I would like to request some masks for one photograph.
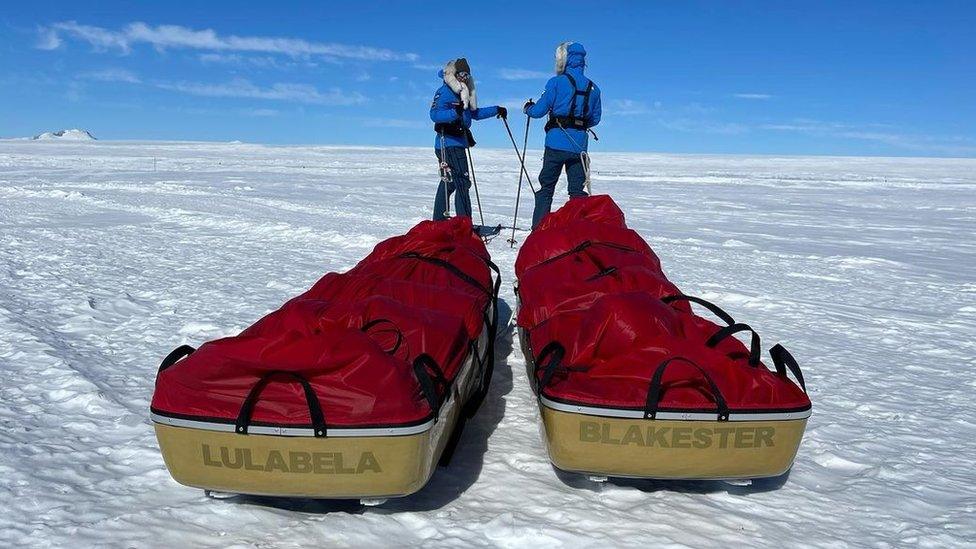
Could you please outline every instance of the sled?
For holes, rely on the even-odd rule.
[[[657,411],[652,415],[645,407],[602,407],[564,401],[536,394],[547,450],[551,462],[560,470],[598,477],[717,480],[750,479],[780,476],[790,469],[797,453],[811,409],[803,407],[789,411],[758,412],[725,410],[708,413],[681,411]],[[536,365],[525,331],[520,328],[519,336],[530,380],[536,379]]]
[[[354,499],[370,504],[415,493],[428,483],[438,463],[447,464],[466,420],[474,415],[488,391],[492,370],[500,277],[467,219],[423,223],[404,236],[379,244],[374,252],[348,273],[326,275],[313,288],[233,338],[207,343],[198,350],[182,345],[162,361],[150,413],[164,462],[176,482],[210,492],[272,496]]]
[[[544,442],[554,467],[594,478],[613,477],[668,479],[751,479],[783,475],[793,466],[811,410],[802,374],[794,357],[780,344],[770,349],[774,372],[760,361],[761,340],[756,332],[709,301],[684,294],[665,277],[657,257],[640,236],[626,228],[621,211],[607,196],[573,200],[543,221],[539,229],[527,238],[516,263],[519,337],[531,385],[537,397]],[[704,307],[722,321],[718,325],[694,313],[691,304]],[[748,347],[732,336],[741,332],[751,332]]]

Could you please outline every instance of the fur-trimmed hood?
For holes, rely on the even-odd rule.
[[[562,43],[556,48],[555,57],[555,70],[556,74],[563,74],[567,67],[581,69],[585,67],[585,60],[586,52],[582,44],[567,41]]]
[[[473,74],[471,74],[466,82],[459,81],[456,77],[456,70],[455,66],[457,58],[448,62],[443,70],[441,70],[439,76],[441,76],[445,84],[449,86],[454,92],[460,96],[465,110],[477,110],[476,88]]]

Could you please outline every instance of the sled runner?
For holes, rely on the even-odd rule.
[[[165,358],[160,366],[150,410],[159,445],[170,473],[180,483],[213,491],[261,495],[360,499],[371,502],[414,493],[427,483],[439,461],[447,463],[465,420],[474,414],[487,392],[492,370],[500,276],[467,217],[420,223],[405,235],[382,242],[350,272],[327,274],[310,289],[234,337],[208,342],[196,350],[184,345]]]
[[[571,200],[560,210],[548,216],[526,240],[516,261],[519,335],[531,383],[537,395],[550,460],[560,469],[592,475],[673,479],[742,479],[778,476],[792,467],[811,409],[800,368],[790,353],[779,344],[770,349],[774,372],[761,363],[761,339],[755,331],[708,301],[684,294],[664,275],[657,257],[641,236],[626,227],[622,213],[607,195]],[[691,305],[702,307],[722,323],[717,324],[693,312]],[[748,347],[733,336],[739,333],[750,334]]]

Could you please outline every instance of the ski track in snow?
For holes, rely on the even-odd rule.
[[[440,469],[422,492],[373,509],[346,502],[243,497],[217,501],[173,481],[165,469],[147,415],[157,364],[170,349],[236,333],[331,271],[349,269],[381,239],[400,234],[429,213],[437,175],[431,149],[285,147],[208,143],[0,143],[0,509],[0,546],[270,547],[435,545],[520,547],[661,545],[688,546],[958,546],[976,544],[976,275],[976,160],[685,156],[593,153],[594,190],[612,194],[659,255],[668,274],[685,291],[717,302],[761,332],[765,348],[781,341],[799,358],[815,408],[795,465],[789,476],[742,487],[716,482],[590,481],[554,471],[547,460],[521,354],[509,328],[502,333],[492,390],[479,415],[468,425],[451,467]],[[518,171],[512,152],[476,149],[474,156],[487,223],[510,223]],[[513,261],[505,233],[488,246],[504,275],[502,316],[513,306]],[[525,193],[520,224],[528,224],[531,193]],[[530,174],[538,173],[541,153],[528,154]]]

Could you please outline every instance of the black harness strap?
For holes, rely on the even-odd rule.
[[[587,130],[589,117],[589,99],[594,86],[592,80],[590,80],[585,90],[579,90],[575,80],[569,73],[562,73],[570,82],[574,90],[569,109],[568,115],[564,116],[557,116],[551,113],[545,128],[547,132],[552,129],[559,127],[581,130]],[[576,115],[577,96],[583,96],[583,107],[580,116]]]
[[[464,127],[463,122],[463,116],[459,116],[458,119],[450,122],[440,122],[434,124],[434,129],[436,133],[450,136],[461,139],[466,139],[469,146],[473,147],[476,143],[469,128]],[[452,88],[451,90],[457,101],[462,102],[461,98]]]

